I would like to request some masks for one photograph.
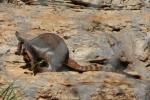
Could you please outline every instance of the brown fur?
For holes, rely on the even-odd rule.
[[[75,69],[75,70],[84,72],[85,71],[96,71],[101,70],[101,66],[102,68],[101,64],[100,66],[91,66],[93,65],[86,66],[82,66],[77,63],[77,62],[70,58],[69,58],[67,62],[68,63],[64,63],[71,68]]]

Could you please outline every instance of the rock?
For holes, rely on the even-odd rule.
[[[0,57],[1,57],[9,52],[10,52],[10,46],[6,45],[1,45],[0,48]]]
[[[150,86],[146,83],[145,85],[143,82],[127,79],[126,80],[124,76],[120,76],[116,74],[110,73],[106,75],[105,73],[101,72],[99,73],[98,71],[98,77],[96,74],[92,74],[95,76],[91,77],[91,73],[89,72],[90,73],[86,73],[86,76],[90,75],[90,79],[93,79],[94,82],[88,80],[87,79],[85,83],[81,81],[73,83],[53,84],[49,86],[50,90],[48,89],[43,89],[39,94],[37,98],[44,98],[42,99],[55,98],[59,99],[63,98],[66,99],[73,98],[78,99],[80,98],[81,100],[106,99],[118,100],[122,99],[135,100],[144,100],[144,98],[148,98],[149,93],[146,89],[143,89],[143,98],[141,95],[140,99],[137,95],[139,95],[140,87],[139,85],[142,85],[148,87]],[[67,90],[68,92],[70,96],[66,97],[64,93],[66,93]],[[63,87],[65,89],[63,92],[59,89]],[[98,78],[99,74],[101,76]],[[148,92],[148,95],[144,95],[147,94]],[[71,92],[72,95],[70,95]],[[73,75],[72,78],[74,77]],[[123,81],[122,79],[123,77]],[[57,86],[57,90],[56,88]]]
[[[86,0],[70,0],[75,4],[77,4],[90,7],[94,7],[102,9],[132,9],[130,10],[134,9],[138,10],[136,9],[141,9],[142,6],[143,8],[143,2],[140,0],[133,0],[135,1],[130,0],[126,1],[122,0],[106,0],[108,1],[102,0],[92,0],[94,1]]]
[[[72,8],[69,7],[70,2],[67,3],[67,0],[63,3],[64,0],[58,0],[46,6],[36,5],[28,5],[16,6],[0,4],[0,85],[6,82],[4,80],[8,82],[14,82],[14,86],[19,88],[23,94],[22,96],[22,100],[37,100],[60,99],[68,100],[72,99],[91,100],[103,99],[122,100],[149,100],[150,92],[150,67],[149,46],[150,48],[149,23],[149,8],[145,5],[149,3],[147,0],[141,1],[143,0],[100,0],[91,2],[87,1],[88,6],[97,5],[101,10],[88,8],[81,6],[84,2],[81,0],[73,0],[78,2],[78,6],[72,4]],[[33,77],[31,70],[19,68],[23,65],[25,65],[21,56],[13,55],[16,49],[17,41],[15,34],[16,30],[26,35],[31,35],[31,39],[39,34],[47,32],[52,32],[64,38],[70,52],[70,57],[81,64],[86,64],[86,61],[93,61],[87,64],[96,66],[97,65],[102,64],[105,71],[92,71],[80,73],[74,70],[70,71],[54,72],[42,72]]]

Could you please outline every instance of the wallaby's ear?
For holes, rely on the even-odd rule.
[[[24,42],[24,40],[21,35],[17,30],[15,34],[16,36],[16,37],[20,42]]]

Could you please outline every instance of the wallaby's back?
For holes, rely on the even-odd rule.
[[[43,33],[45,34],[41,34],[35,38],[34,38],[26,43],[29,43],[26,45],[30,45],[32,48],[29,49],[35,49],[33,50],[34,55],[38,58],[41,58],[45,60],[52,68],[52,69],[57,70],[61,67],[62,67],[62,66],[66,59],[67,54],[68,56],[69,51],[67,46],[62,38],[55,34],[51,33]]]

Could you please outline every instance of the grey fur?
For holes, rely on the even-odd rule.
[[[24,43],[24,45],[23,45],[25,49],[29,52],[31,56],[29,57],[32,57],[31,62],[32,67],[34,68],[32,68],[34,71],[35,64],[38,58],[41,58],[45,60],[48,64],[49,65],[48,70],[52,71],[56,71],[60,69],[59,68],[63,66],[64,63],[69,56],[69,51],[66,44],[65,44],[64,40],[55,34],[51,33],[46,33],[42,34],[31,40],[26,40],[20,33],[16,33],[16,36],[19,41]]]

